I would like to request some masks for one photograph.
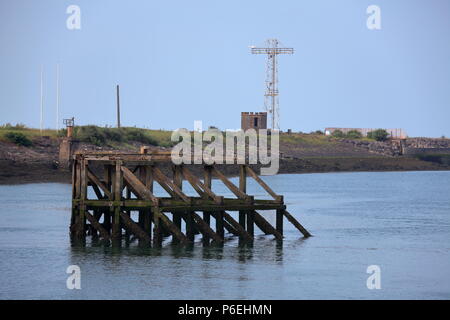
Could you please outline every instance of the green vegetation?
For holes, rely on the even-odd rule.
[[[109,146],[118,146],[122,144],[129,144],[133,142],[164,147],[169,147],[174,144],[170,139],[171,135],[171,131],[161,131],[144,129],[132,127],[112,128],[104,127],[100,127],[92,125],[80,126],[74,128],[74,138],[78,139],[78,140],[100,146],[108,145]]]
[[[361,139],[362,137],[362,133],[357,130],[350,130],[349,132],[345,133],[342,131],[338,129],[332,133],[332,137],[339,138],[357,139]]]
[[[334,131],[333,131],[331,135],[332,137],[339,138],[345,138],[345,134],[340,130],[338,129]]]
[[[298,145],[326,145],[334,143],[333,139],[331,139],[323,134],[314,133],[308,134],[304,133],[300,133],[284,134],[283,132],[280,136],[280,143],[282,144],[295,146]]]
[[[356,130],[352,130],[350,131],[346,134],[347,139],[348,138],[353,139],[361,139],[362,137],[362,136],[361,132],[360,132]]]
[[[367,136],[369,139],[373,139],[377,141],[385,141],[387,140],[389,135],[387,131],[383,129],[378,129],[368,133]]]
[[[171,141],[171,131],[153,130],[130,127],[116,128],[102,127],[91,125],[86,126],[75,126],[74,131],[74,138],[84,142],[100,146],[123,147],[128,147],[134,142],[150,145],[165,147],[172,147],[175,143]],[[67,136],[66,129],[57,130],[46,129],[41,132],[39,129],[28,128],[22,124],[11,125],[11,124],[0,125],[0,141],[7,141],[26,146],[30,146],[33,140],[41,136],[45,136],[54,139]]]
[[[0,141],[14,142],[10,139],[16,139],[9,133],[19,133],[26,137],[28,140],[32,141],[36,138],[40,136],[47,136],[51,138],[56,138],[57,134],[56,130],[49,130],[47,129],[42,131],[42,134],[39,129],[28,128],[24,125],[19,123],[20,124],[12,125],[8,123],[0,126]],[[19,140],[22,139],[20,136]]]
[[[5,138],[9,141],[18,145],[27,147],[32,145],[32,141],[24,134],[20,132],[8,132],[5,134]]]

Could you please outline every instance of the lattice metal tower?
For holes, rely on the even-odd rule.
[[[277,55],[282,54],[293,54],[295,49],[291,48],[280,47],[281,43],[276,39],[269,39],[265,41],[266,47],[262,48],[255,47],[251,47],[251,54],[267,54],[267,61],[266,84],[265,100],[264,102],[266,111],[268,112],[271,118],[271,129],[275,130],[279,130],[279,116],[280,114],[278,96],[278,66]]]

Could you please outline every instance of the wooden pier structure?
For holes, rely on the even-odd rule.
[[[121,245],[123,238],[137,238],[140,245],[160,247],[165,237],[170,237],[173,243],[185,245],[195,242],[195,235],[201,234],[204,245],[224,243],[225,239],[225,231],[239,237],[239,240],[245,243],[254,241],[255,225],[264,233],[272,235],[278,240],[283,240],[283,222],[284,218],[295,226],[304,237],[309,237],[310,233],[287,211],[283,196],[277,194],[247,165],[239,165],[239,186],[234,185],[215,165],[196,165],[203,175],[202,180],[184,165],[175,165],[170,162],[170,153],[146,153],[128,154],[106,153],[78,153],[73,156],[72,164],[72,212],[70,230],[72,240],[84,243],[88,234],[95,240],[104,240],[117,246]],[[256,199],[247,193],[247,178],[252,178],[274,199],[270,200]],[[236,197],[229,198],[216,194],[212,189],[212,178],[218,178]],[[273,227],[259,212],[265,210],[276,210],[276,223]],[[184,194],[182,184],[183,180],[187,181],[199,196],[194,197]],[[156,182],[168,193],[169,197],[158,197],[152,192]],[[172,176],[165,175],[160,167],[164,164],[171,168]],[[231,211],[238,212],[237,220],[230,215]],[[137,221],[133,220],[133,213],[137,216]],[[94,194],[94,200],[88,197]]]

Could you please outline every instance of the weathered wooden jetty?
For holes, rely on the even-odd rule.
[[[202,180],[184,165],[173,165],[170,161],[170,153],[144,153],[134,154],[100,153],[78,153],[73,156],[72,167],[72,211],[70,231],[72,240],[85,243],[86,236],[91,235],[94,240],[105,240],[115,245],[121,245],[123,237],[133,237],[138,239],[140,244],[146,245],[161,246],[164,238],[170,236],[173,243],[184,244],[193,243],[197,234],[201,234],[204,245],[224,243],[225,237],[225,230],[236,236],[244,243],[253,241],[255,224],[263,233],[273,235],[278,241],[283,239],[283,223],[284,217],[297,228],[305,238],[311,235],[287,210],[282,196],[277,194],[247,165],[239,165],[239,187],[234,184],[213,165],[198,164],[203,175]],[[252,178],[274,199],[270,200],[256,199],[247,193],[247,178]],[[212,189],[212,177],[220,179],[236,198],[226,198],[215,193]],[[274,227],[257,211],[276,210],[276,223]],[[199,196],[194,197],[184,194],[182,186],[183,180],[187,180]],[[169,197],[158,197],[152,192],[156,182],[168,193]],[[165,175],[161,167],[170,164],[172,176]],[[233,211],[239,213],[237,220],[228,213]],[[133,213],[137,213],[137,221],[133,220]],[[89,198],[89,194],[95,194],[94,199]],[[211,225],[211,216],[215,223]]]

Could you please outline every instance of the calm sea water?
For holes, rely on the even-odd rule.
[[[235,238],[231,238],[223,248],[203,248],[199,242],[191,249],[180,249],[167,244],[161,249],[141,250],[135,244],[127,248],[115,249],[89,245],[83,249],[70,247],[68,234],[71,195],[69,184],[31,184],[0,187],[0,299],[337,299],[450,299],[450,172],[387,172],[382,173],[338,173],[271,176],[264,178],[277,192],[284,195],[289,209],[314,236],[305,240],[286,220],[285,225],[285,239],[280,246],[270,236],[258,235],[252,248],[239,247]],[[66,286],[66,268],[70,265],[79,265],[81,269],[81,290],[68,290]],[[378,265],[381,270],[381,290],[369,290],[366,285],[368,265]],[[261,196],[265,193],[252,183],[248,189],[250,194]],[[212,186],[217,190],[226,190],[215,180]],[[274,223],[274,213],[267,213],[265,217]]]

